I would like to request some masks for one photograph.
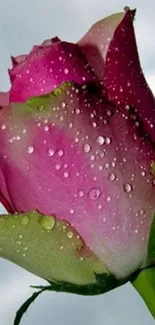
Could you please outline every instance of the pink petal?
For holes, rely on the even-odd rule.
[[[62,82],[64,81],[71,80],[75,81],[80,84],[83,84],[90,81],[95,79],[94,73],[83,55],[77,45],[71,43],[61,42],[57,40],[48,45],[46,44],[38,47],[35,47],[27,57],[25,61],[18,65],[9,72],[12,83],[12,86],[10,92],[10,102],[21,102],[25,101],[30,97],[48,93]]]
[[[145,132],[149,134],[154,142],[155,140],[155,99],[146,81],[142,71],[139,59],[133,24],[133,22],[135,11],[126,10],[128,12],[119,14],[113,15],[97,23],[93,26],[79,43],[82,50],[98,77],[104,81],[105,88],[108,90],[109,98],[117,105],[123,104],[124,105],[133,105],[138,113],[145,126]]]
[[[25,60],[27,57],[27,55],[25,54],[17,56],[16,57],[12,56],[11,55],[11,59],[13,67],[14,67],[18,64],[22,63],[24,60],[25,62]]]
[[[88,88],[78,85],[63,85],[50,95],[32,99],[26,104],[12,104],[9,108],[0,111],[0,123],[6,123],[6,129],[0,127],[0,137],[1,157],[0,166],[3,170],[8,190],[16,211],[25,212],[36,209],[48,215],[55,215],[59,218],[68,220],[84,239],[87,245],[102,259],[109,270],[119,277],[127,276],[141,266],[145,257],[150,226],[152,221],[155,205],[154,199],[155,195],[155,187],[151,172],[151,164],[155,159],[154,149],[150,143],[140,135],[140,128],[129,110],[119,110],[111,103],[100,97],[99,92],[95,91],[92,86]]]
[[[0,108],[8,105],[9,103],[9,92],[0,92]]]

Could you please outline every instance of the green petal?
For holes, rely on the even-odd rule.
[[[82,239],[76,231],[65,220],[56,220],[54,216],[45,216],[35,211],[28,214],[10,215],[0,217],[0,255],[5,258],[15,263],[33,273],[47,280],[57,287],[52,287],[52,290],[74,292],[84,294],[95,294],[107,291],[121,284],[116,278],[109,274],[101,260],[87,247]]]

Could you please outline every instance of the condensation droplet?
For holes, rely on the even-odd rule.
[[[116,175],[113,173],[109,173],[108,178],[109,181],[114,181],[116,179]]]
[[[64,248],[64,246],[62,245],[60,245],[60,250],[63,250]]]
[[[2,130],[5,130],[6,129],[6,125],[4,124],[2,124],[1,127]]]
[[[145,212],[144,209],[140,209],[139,212],[140,216],[143,216]]]
[[[65,75],[66,73],[67,75],[69,71],[66,67],[64,70]]]
[[[73,233],[74,232],[70,231],[67,233],[67,237],[70,239],[74,238],[73,237]]]
[[[27,152],[31,154],[32,153],[34,152],[34,147],[32,146],[28,146],[27,148]]]
[[[67,178],[68,178],[69,174],[66,170],[64,173],[64,177]]]
[[[132,190],[133,189],[131,184],[127,183],[126,182],[123,186],[123,188],[126,193],[130,193]]]
[[[22,225],[28,225],[30,221],[30,217],[27,215],[26,215],[22,217],[21,222]]]
[[[63,149],[59,149],[58,152],[58,156],[61,157],[64,155],[64,150]]]
[[[56,221],[54,216],[42,216],[39,220],[40,225],[47,230],[50,230],[54,228]]]
[[[85,191],[81,190],[79,192],[79,197],[83,197],[84,196],[84,192]]]
[[[89,153],[91,149],[90,145],[88,144],[84,144],[83,146],[83,150],[85,153]]]
[[[95,200],[98,199],[101,193],[100,189],[98,188],[93,188],[88,192],[90,193],[88,193],[91,200]]]
[[[111,201],[111,197],[109,195],[107,198],[107,202],[110,202]]]
[[[48,155],[50,156],[54,156],[55,152],[54,149],[49,148],[48,151]]]
[[[103,136],[99,136],[98,135],[97,142],[99,145],[103,145],[105,142],[105,138]]]
[[[107,145],[111,144],[112,140],[111,138],[107,137],[105,140],[105,142]]]
[[[40,105],[37,106],[37,107],[39,111],[43,111],[45,108],[45,106],[40,104]]]

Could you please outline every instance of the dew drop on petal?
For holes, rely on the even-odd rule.
[[[111,138],[107,137],[105,140],[105,142],[108,146],[112,141]]]
[[[88,194],[90,199],[93,200],[94,200],[98,199],[101,193],[101,192],[99,188],[92,188],[89,192]]]
[[[66,67],[64,70],[65,75],[66,73],[67,75],[69,71]]]
[[[61,157],[64,155],[64,150],[63,149],[59,149],[58,152],[58,156]]]
[[[66,170],[64,173],[64,177],[67,178],[68,178],[69,174]]]
[[[54,228],[56,221],[54,216],[42,216],[39,220],[40,225],[47,230],[50,230]]]
[[[85,191],[81,190],[79,192],[79,197],[83,197],[84,196],[84,192]]]
[[[48,151],[48,155],[50,156],[54,156],[55,152],[53,149],[49,148]]]
[[[84,144],[83,146],[83,150],[85,153],[89,153],[91,149],[90,145],[88,144]]]
[[[6,129],[6,125],[4,124],[2,124],[1,127],[2,130],[5,130]]]
[[[99,136],[98,135],[97,142],[99,145],[103,145],[105,142],[105,138],[103,136]]]
[[[69,231],[67,234],[67,237],[70,239],[74,238],[73,237],[73,232]]]
[[[130,193],[132,190],[133,189],[131,184],[127,183],[126,182],[123,186],[123,188],[126,193]]]
[[[116,175],[113,173],[109,173],[108,178],[109,181],[114,181],[116,179]]]
[[[31,145],[27,147],[27,152],[29,153],[33,153],[34,151],[34,146],[31,146]]]
[[[21,222],[22,225],[28,225],[30,221],[30,217],[27,215],[26,215],[22,217]]]

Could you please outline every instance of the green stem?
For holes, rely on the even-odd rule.
[[[154,318],[155,318],[155,267],[149,267],[151,268],[147,268],[141,271],[140,272],[137,276],[132,282],[132,284],[143,299],[151,313]]]

